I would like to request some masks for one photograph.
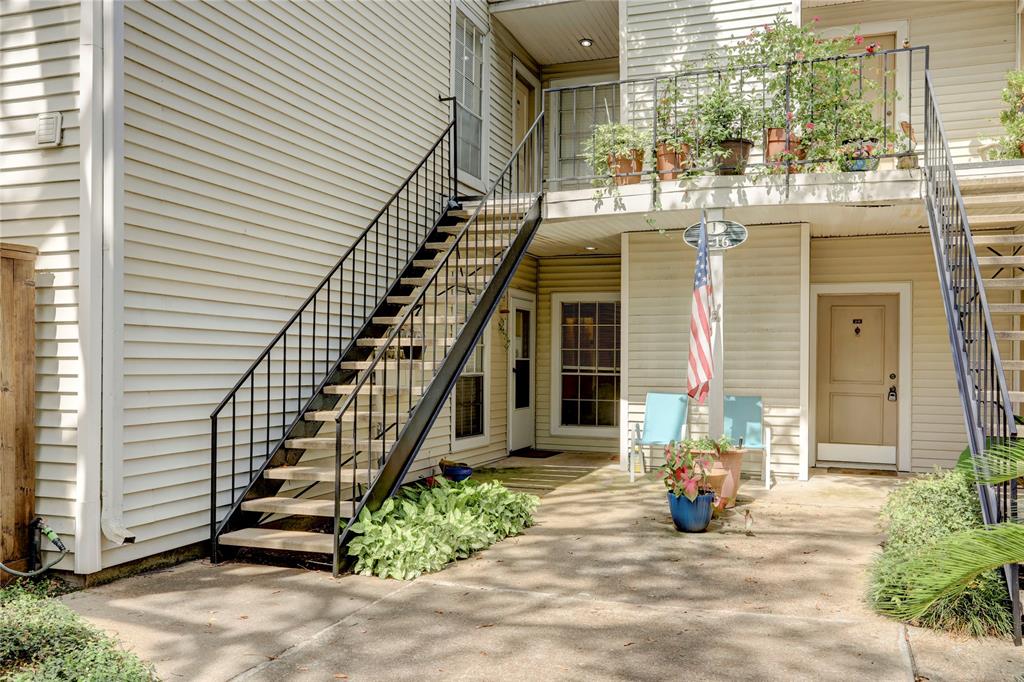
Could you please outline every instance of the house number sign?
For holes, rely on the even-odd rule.
[[[740,245],[748,238],[748,232],[746,227],[736,222],[727,220],[715,220],[707,222],[708,238],[708,249],[713,250],[722,250],[732,248]],[[684,232],[684,241],[693,248],[698,248],[699,239],[700,223],[696,223],[686,228]]]

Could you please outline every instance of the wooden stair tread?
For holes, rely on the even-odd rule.
[[[989,229],[1024,225],[1024,213],[1018,214],[993,214],[969,215],[969,222],[972,229]]]
[[[981,245],[1024,245],[1024,234],[983,234],[973,234],[973,240],[976,246]]]
[[[334,504],[333,499],[313,499],[285,497],[263,497],[242,502],[241,508],[245,511],[280,514],[311,516],[334,517]],[[340,506],[340,515],[345,518],[350,518],[354,511],[356,504],[353,500],[342,500]]]
[[[438,315],[420,316],[411,316],[405,321],[414,320],[418,324],[423,323],[431,325],[438,324],[458,325],[462,324],[463,320],[454,314],[447,316]],[[397,315],[392,317],[382,316],[374,317],[372,320],[373,324],[392,326],[403,321],[403,315]]]
[[[391,340],[392,344],[402,347],[407,347],[412,346],[417,347],[425,345],[441,343],[450,343],[454,342],[454,338],[419,338],[397,337]],[[364,347],[380,347],[388,344],[388,338],[363,337],[357,340],[357,346]],[[421,318],[411,317],[406,323],[410,326],[420,327]]]
[[[997,278],[989,278],[984,280],[984,284],[986,288],[1001,289],[1024,289],[1024,277],[1019,278],[1003,277]]]
[[[1019,175],[1004,177],[970,178],[959,178],[958,182],[963,195],[970,195],[1018,192],[1024,192],[1024,178]]]
[[[1024,314],[1024,303],[989,303],[990,313],[997,314]]]
[[[394,360],[382,360],[377,363],[375,369],[382,370],[394,371],[400,368],[407,371],[411,363],[416,371],[422,368],[431,370],[436,368],[441,363],[415,359],[411,360],[403,359],[400,364]],[[341,364],[341,369],[367,369],[372,365],[372,360],[356,360],[354,361],[343,361]]]
[[[991,255],[989,256],[978,256],[978,264],[984,266],[1001,266],[1024,265],[1024,255]]]
[[[218,543],[225,545],[313,553],[333,554],[333,534],[254,527],[242,529],[221,535]]]
[[[336,422],[340,410],[320,410],[306,412],[303,418],[307,421]],[[396,406],[389,404],[383,407],[376,406],[373,413],[375,421],[386,421],[388,426],[395,422]],[[397,407],[398,421],[402,421],[408,412],[408,403],[400,400],[402,404]],[[352,410],[350,408],[342,418],[342,423],[352,423],[354,419]],[[366,410],[360,409],[357,414],[360,421],[365,423],[369,420]]]
[[[265,478],[277,480],[285,480],[333,482],[335,478],[335,471],[333,463],[329,465],[302,465],[275,467],[265,469],[263,474]],[[340,481],[350,483],[354,481],[365,482],[369,481],[369,474],[375,474],[377,470],[372,470],[368,473],[365,465],[354,470],[350,464],[342,467]]]
[[[284,446],[289,449],[317,450],[330,449],[335,449],[335,437],[333,434],[329,436],[314,436],[302,438],[287,439]],[[382,447],[380,441],[372,441],[369,443],[364,442],[359,442],[357,449],[361,451],[371,451],[379,453]],[[347,440],[343,439],[342,446],[345,452],[351,451],[352,445],[350,433]]]
[[[964,196],[964,205],[967,210],[975,209],[985,207],[1003,207],[1024,206],[1024,197],[1021,193],[1009,192],[998,192],[994,193],[977,193]]]
[[[1020,341],[1024,340],[1024,331],[1004,330],[994,330],[995,339],[999,340]]]

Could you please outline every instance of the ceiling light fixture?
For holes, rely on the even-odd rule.
[[[579,39],[579,43],[582,47],[587,48],[591,47],[595,41],[588,37],[584,37]]]
[[[595,251],[597,247],[596,246],[588,245],[583,248],[587,251]]]

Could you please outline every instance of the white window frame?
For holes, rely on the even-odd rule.
[[[482,120],[481,141],[481,167],[482,177],[475,177],[461,169],[457,169],[459,182],[481,193],[485,192],[489,173],[490,139],[490,101],[492,36],[489,27],[483,24],[468,7],[458,0],[452,0],[451,5],[450,40],[450,92],[455,95],[455,56],[457,24],[457,16],[461,13],[463,17],[474,25],[483,37],[483,62],[481,90],[481,116]]]
[[[490,325],[488,325],[480,339],[484,346],[483,353],[483,430],[481,434],[459,438],[456,437],[456,392],[458,388],[458,383],[453,387],[450,400],[450,449],[453,453],[481,447],[490,444],[490,414],[492,397],[491,392],[492,358]]]
[[[551,398],[550,411],[551,416],[550,429],[551,436],[565,436],[607,438],[619,439],[621,425],[608,427],[600,426],[567,426],[561,424],[561,404],[562,400],[561,389],[561,345],[562,341],[561,322],[561,306],[563,302],[581,301],[586,302],[621,302],[621,292],[581,292],[562,292],[551,294],[551,306],[550,323],[551,331],[550,394]],[[619,376],[620,400],[624,390],[623,377],[623,365],[625,360],[623,355],[620,359]],[[619,348],[622,353],[622,337],[624,325],[621,317],[622,313],[620,308],[620,331]]]

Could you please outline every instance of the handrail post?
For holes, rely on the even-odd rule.
[[[210,503],[210,532],[211,546],[210,555],[212,564],[218,563],[217,518],[217,419],[217,412],[211,415],[211,456],[210,479],[211,492]]]

